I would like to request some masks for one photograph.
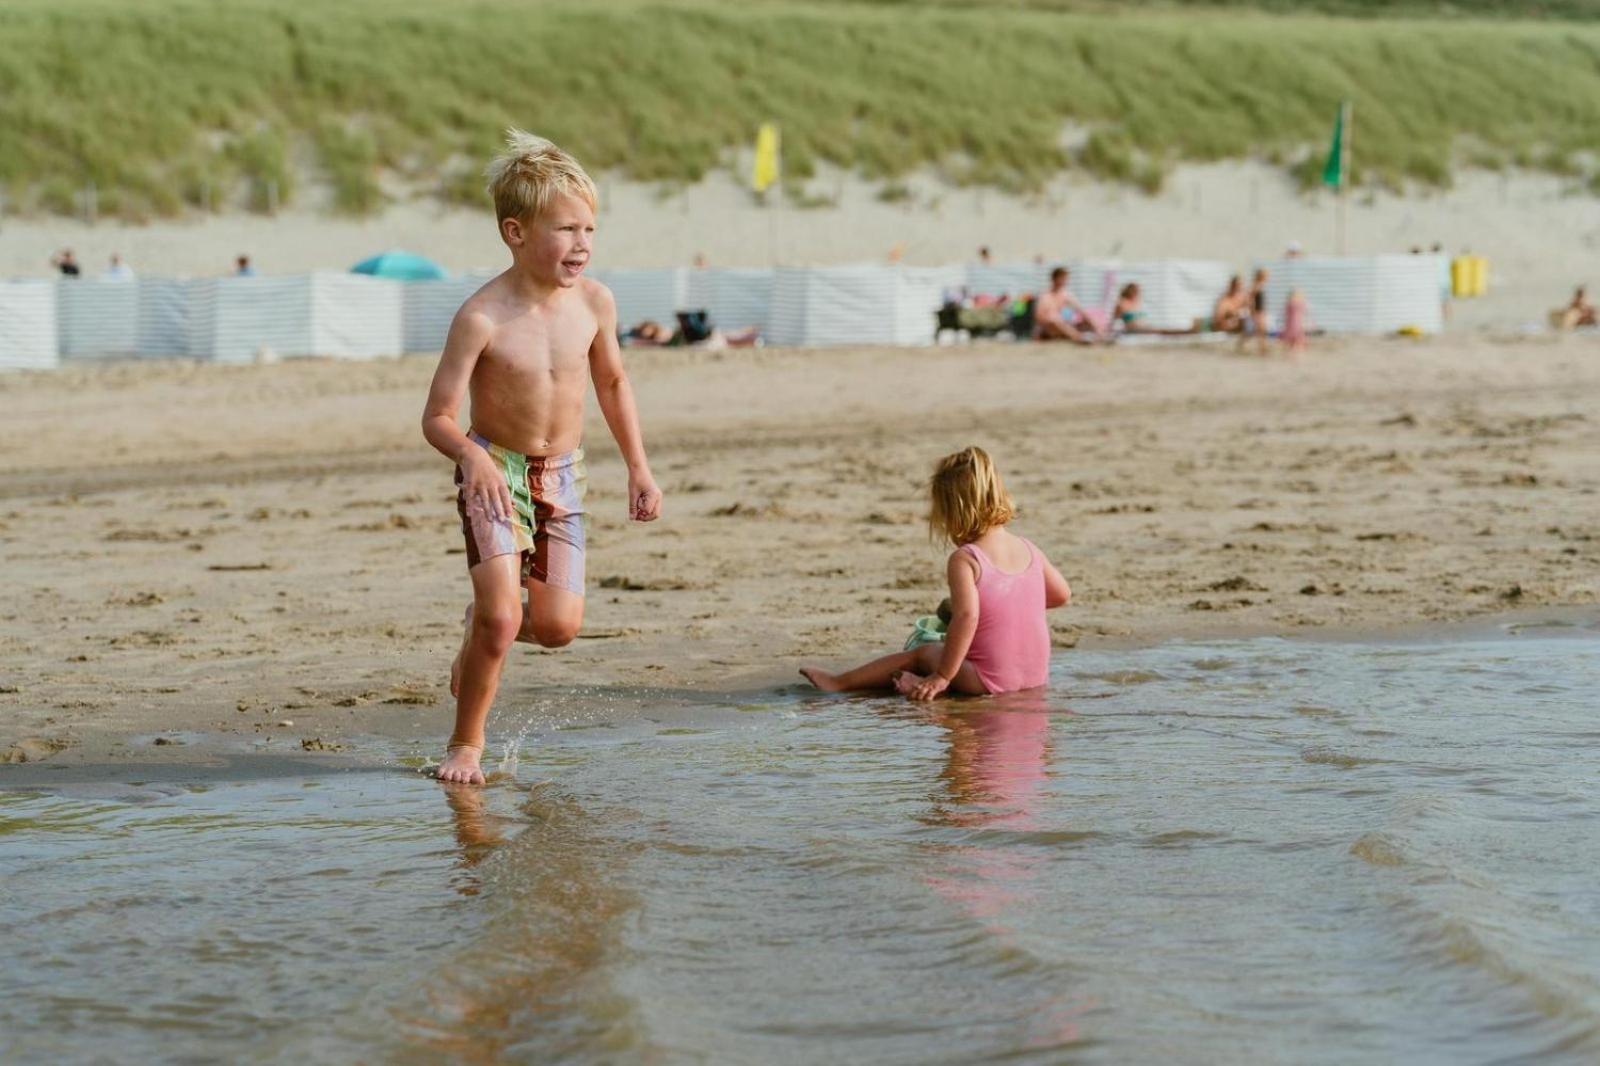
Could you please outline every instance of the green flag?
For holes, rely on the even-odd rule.
[[[1323,184],[1336,188],[1342,187],[1345,177],[1343,170],[1344,105],[1342,103],[1337,114],[1329,152],[1322,176]]]

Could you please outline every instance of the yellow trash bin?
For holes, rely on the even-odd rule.
[[[1475,255],[1468,257],[1471,265],[1470,278],[1471,296],[1480,297],[1486,295],[1488,287],[1489,265],[1487,257]]]

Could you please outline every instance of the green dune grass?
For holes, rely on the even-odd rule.
[[[9,0],[0,10],[0,187],[8,210],[71,212],[85,183],[94,183],[101,212],[141,218],[236,203],[258,210],[295,199],[307,174],[328,182],[337,209],[362,214],[384,204],[383,175],[446,198],[482,203],[479,170],[507,124],[518,124],[562,142],[594,170],[665,182],[691,182],[728,162],[764,119],[780,122],[791,187],[825,160],[885,181],[930,165],[952,180],[1026,191],[1068,167],[1154,189],[1174,163],[1257,156],[1314,173],[1340,98],[1355,100],[1358,176],[1369,181],[1446,184],[1457,165],[1524,165],[1587,176],[1600,146],[1600,29],[1580,22],[1287,16],[1159,4],[1110,15],[1073,0],[981,0],[916,8],[888,0],[688,0],[511,0],[438,3],[421,0],[227,0]],[[1600,7],[1600,0],[1554,0],[1547,8]],[[1455,9],[1511,6],[1466,0]],[[1089,134],[1064,140],[1068,126]]]

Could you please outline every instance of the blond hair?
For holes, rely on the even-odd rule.
[[[597,210],[597,192],[593,181],[574,158],[547,139],[513,127],[506,130],[506,147],[491,160],[485,171],[488,192],[493,199],[497,219],[514,218],[526,224],[537,218],[548,208],[555,196],[565,193],[579,197],[593,210]]]
[[[1008,522],[1015,516],[1015,505],[989,455],[980,447],[973,446],[940,459],[930,482],[931,507],[928,521],[931,536],[944,538],[957,545],[973,542],[988,530]]]

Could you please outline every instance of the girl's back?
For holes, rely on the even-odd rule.
[[[999,528],[958,549],[969,556],[978,568],[977,587],[979,602],[977,629],[967,656],[990,694],[1043,686],[1048,680],[1050,637],[1046,614],[1045,560],[1040,552],[1028,541]]]

